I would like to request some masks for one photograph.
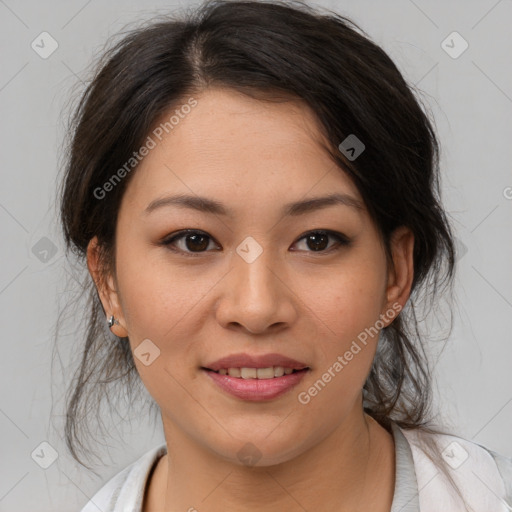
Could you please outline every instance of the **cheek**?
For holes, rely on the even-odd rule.
[[[335,281],[328,300],[316,303],[319,328],[316,343],[318,355],[314,378],[299,390],[299,401],[309,413],[304,419],[304,428],[315,429],[320,436],[323,431],[327,432],[355,408],[359,407],[360,394],[373,362],[377,345],[378,335],[374,328],[381,312],[381,304],[382,288],[378,273],[367,272],[364,279],[358,273],[358,280],[342,273]],[[329,418],[319,426],[314,418]]]
[[[198,348],[192,341],[198,338],[195,331],[199,322],[191,322],[199,299],[206,291],[190,286],[190,282],[183,274],[155,259],[143,250],[126,251],[126,247],[119,247],[123,255],[118,260],[117,271],[122,299],[122,306],[129,335],[129,341],[138,373],[146,389],[158,404],[165,404],[172,396],[173,408],[178,414],[182,409],[179,404],[186,404],[190,398],[180,384],[184,379],[183,373],[191,371],[194,352]]]
[[[159,382],[166,368],[175,373],[174,362],[179,361],[184,363],[192,360],[195,346],[189,341],[200,338],[195,331],[200,327],[201,323],[197,316],[201,310],[199,306],[201,297],[205,295],[211,286],[206,282],[191,282],[190,275],[165,262],[165,254],[153,248],[137,248],[135,243],[130,250],[125,246],[120,245],[117,269],[123,311],[135,362],[141,376],[148,388],[152,388],[151,381]],[[151,350],[152,346],[146,340],[150,340],[155,346],[154,351],[160,355],[151,366],[145,366],[137,357],[139,347],[144,340]]]
[[[316,369],[322,396],[314,407],[321,411],[325,408],[329,409],[334,402],[339,415],[347,411],[357,398],[369,372],[374,358],[378,340],[378,329],[374,328],[381,315],[386,282],[385,263],[382,259],[368,259],[360,255],[346,260],[344,266],[334,273],[324,289],[323,297],[310,297],[310,303],[315,309],[315,315],[318,319],[318,336],[316,341],[319,352],[319,363]]]
[[[165,248],[156,248],[144,243],[139,239],[134,239],[130,242],[129,233],[118,246],[117,263],[117,272],[122,300],[122,307],[130,334],[135,337],[140,336],[149,337],[150,333],[158,339],[191,310],[200,293],[196,286],[184,272],[170,264],[170,260],[166,259]]]
[[[334,274],[329,281],[327,292],[322,297],[315,297],[312,302],[317,307],[317,313],[324,321],[325,326],[329,327],[327,334],[330,338],[334,337],[346,343],[357,337],[359,333],[374,325],[382,311],[382,306],[385,295],[385,268],[380,261],[372,261],[369,265],[362,261],[346,266]]]

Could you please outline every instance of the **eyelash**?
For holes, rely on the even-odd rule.
[[[160,244],[167,247],[174,252],[180,253],[188,257],[197,257],[209,251],[208,250],[195,252],[186,251],[172,247],[172,244],[179,239],[183,239],[188,235],[192,235],[197,234],[205,236],[212,240],[214,239],[205,232],[198,230],[182,230],[162,240]],[[315,254],[324,254],[331,253],[333,249],[338,250],[351,244],[351,240],[343,234],[335,231],[319,229],[321,230],[313,230],[306,233],[299,238],[297,242],[302,240],[312,234],[318,234],[327,235],[332,238],[336,239],[337,243],[327,249],[319,251],[305,251]]]

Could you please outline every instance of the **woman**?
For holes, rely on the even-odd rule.
[[[438,301],[443,286],[450,286],[455,266],[452,234],[439,198],[437,140],[431,123],[391,59],[349,20],[333,13],[324,15],[298,3],[218,2],[206,4],[183,20],[164,19],[129,34],[108,52],[77,109],[62,193],[61,214],[66,245],[86,260],[93,287],[88,336],[68,408],[67,442],[77,461],[78,423],[92,396],[101,396],[104,382],[131,383],[138,376],[161,413],[166,443],[153,449],[105,484],[82,511],[222,511],[371,510],[376,512],[460,510],[506,511],[512,503],[512,460],[467,440],[433,428],[430,410],[431,381],[415,313],[419,304]],[[101,335],[105,323],[114,335],[114,342]]]

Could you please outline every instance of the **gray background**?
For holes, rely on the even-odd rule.
[[[81,88],[86,69],[109,37],[129,23],[178,6],[193,6],[194,2],[48,1],[44,2],[0,0],[1,55],[0,90],[2,156],[1,160],[0,217],[2,265],[0,269],[1,361],[0,384],[0,512],[77,511],[107,479],[163,439],[161,425],[149,425],[144,420],[112,425],[122,440],[98,448],[111,464],[101,469],[100,480],[74,462],[62,441],[62,398],[69,378],[67,357],[83,342],[77,326],[80,318],[72,318],[59,340],[61,363],[51,368],[53,337],[60,304],[66,303],[66,264],[56,219],[55,190],[65,126],[66,105],[75,87]],[[462,436],[512,457],[512,383],[510,367],[512,360],[512,254],[511,231],[512,195],[512,103],[511,38],[512,4],[511,0],[453,1],[380,1],[313,2],[349,16],[389,53],[409,82],[417,84],[433,112],[442,145],[443,199],[455,228],[460,250],[456,293],[455,326],[444,351],[432,344],[440,400],[447,424]],[[30,45],[45,30],[59,43],[56,52],[43,60]],[[58,452],[58,460],[45,470],[30,456],[45,440]],[[455,30],[470,44],[467,50],[455,59],[443,49],[442,42]],[[447,41],[459,51],[461,40]]]

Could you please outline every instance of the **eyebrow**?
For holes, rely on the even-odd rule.
[[[209,198],[198,196],[181,194],[183,195],[166,196],[154,200],[145,208],[144,213],[146,215],[162,207],[175,207],[193,209],[201,212],[224,216],[233,216],[233,212],[221,203],[215,200]],[[354,197],[346,194],[334,193],[327,196],[319,197],[315,197],[300,201],[286,204],[282,208],[281,212],[283,216],[298,216],[313,211],[336,205],[342,205],[351,207],[359,211],[364,210],[363,203]]]

